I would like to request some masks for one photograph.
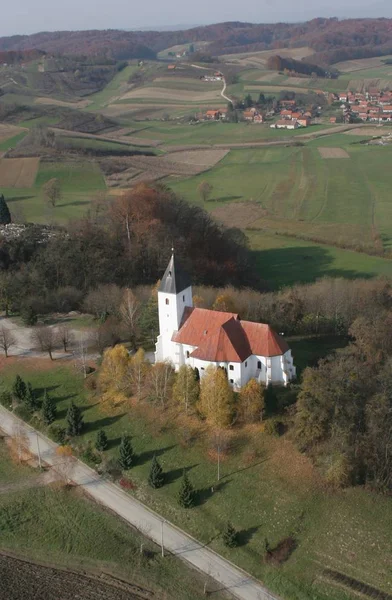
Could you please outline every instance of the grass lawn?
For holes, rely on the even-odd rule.
[[[160,599],[167,592],[171,598],[190,600],[203,598],[204,579],[177,559],[167,556],[162,560],[159,549],[116,517],[89,500],[76,489],[69,490],[53,487],[38,487],[0,494],[0,549],[10,550],[25,557],[73,568],[97,571],[103,569],[156,593]],[[32,481],[36,475],[34,470],[11,462],[4,444],[0,439],[0,484],[21,482],[30,477]],[[143,559],[140,554],[140,543],[144,542],[144,549],[152,551],[151,559]],[[217,598],[223,597],[218,593]]]
[[[60,424],[64,419],[71,398],[83,407],[86,430],[79,443],[94,439],[98,430],[104,427],[110,440],[109,454],[116,458],[121,435],[129,432],[138,458],[128,475],[136,487],[134,494],[158,512],[259,578],[273,591],[290,600],[341,600],[351,598],[349,591],[336,587],[328,579],[324,569],[329,568],[371,585],[388,593],[392,592],[388,568],[392,547],[392,507],[389,499],[357,488],[334,493],[326,491],[316,471],[307,458],[299,454],[288,438],[271,438],[258,426],[236,432],[232,437],[231,450],[221,463],[221,482],[216,482],[216,465],[207,452],[206,434],[201,425],[192,420],[180,420],[169,411],[165,413],[147,405],[122,405],[114,415],[100,408],[98,397],[89,401],[80,376],[68,367],[52,365],[41,371],[37,362],[19,361],[3,368],[2,377],[5,386],[9,386],[18,372],[42,394],[45,387],[57,402]],[[278,567],[266,565],[262,560],[265,537],[273,548],[289,534],[297,539],[297,548],[287,562]],[[198,505],[190,510],[181,509],[175,501],[184,467],[188,468],[190,478],[198,492]],[[153,490],[146,484],[153,454],[158,456],[167,475],[167,484],[161,490]],[[241,547],[231,550],[225,549],[219,532],[229,518],[240,532]],[[334,347],[330,339],[319,342],[321,356]],[[315,352],[308,339],[302,349],[303,357]],[[88,526],[96,551],[100,548],[102,536],[95,537]],[[300,339],[294,352],[300,354]]]
[[[10,148],[12,147],[12,148],[16,147],[19,142],[27,135],[27,132],[22,132],[18,134],[1,142],[0,143],[0,152],[2,152],[6,151]]]
[[[11,212],[22,213],[27,221],[33,221],[39,223],[53,222],[64,223],[71,219],[83,216],[87,210],[92,197],[95,193],[106,189],[105,181],[98,165],[92,162],[81,160],[77,162],[51,163],[41,163],[38,172],[34,186],[28,189],[11,188],[2,190],[10,207]],[[62,197],[55,208],[49,207],[42,196],[42,185],[52,178],[58,178],[61,184]]]

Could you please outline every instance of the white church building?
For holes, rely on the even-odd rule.
[[[201,378],[209,365],[224,368],[228,378],[234,389],[239,389],[253,378],[266,385],[271,384],[286,385],[297,376],[291,352],[285,340],[274,331],[269,325],[241,320],[238,314],[193,307],[192,288],[190,278],[180,267],[175,260],[173,254],[163,277],[158,291],[159,333],[156,345],[155,362],[170,361],[176,369],[185,364],[197,369]]]

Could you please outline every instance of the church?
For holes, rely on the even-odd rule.
[[[285,340],[274,331],[269,325],[241,320],[238,314],[193,307],[192,285],[189,277],[177,263],[173,253],[158,290],[159,334],[156,345],[155,362],[170,361],[177,371],[182,365],[188,365],[198,370],[200,378],[210,365],[223,368],[234,389],[238,390],[253,378],[266,385],[271,384],[286,385],[297,376],[291,352]]]

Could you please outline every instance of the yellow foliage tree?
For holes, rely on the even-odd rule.
[[[127,349],[122,345],[117,345],[113,348],[110,348],[105,351],[99,375],[99,388],[101,392],[103,401],[113,405],[123,402],[127,396],[129,391],[129,369],[130,357]]]
[[[71,480],[74,467],[75,467],[75,459],[73,455],[72,448],[66,445],[64,446],[59,446],[56,450],[56,455],[53,466],[55,471],[57,474],[61,483],[68,485]]]
[[[246,385],[242,387],[239,394],[238,411],[238,416],[243,423],[253,423],[262,420],[263,412],[265,404],[264,395],[264,387],[255,379],[251,379]]]
[[[219,429],[229,426],[232,420],[233,399],[234,395],[227,379],[226,372],[222,369],[211,366],[206,369],[205,374],[202,378],[200,384],[200,392],[199,411],[205,418],[209,425],[213,426]]]
[[[195,372],[193,368],[187,365],[180,366],[173,388],[173,392],[172,396],[174,401],[177,402],[188,414],[189,409],[196,404],[199,394],[199,383],[197,380]]]
[[[216,299],[213,305],[213,310],[227,312],[235,313],[237,312],[235,304],[233,298],[227,293],[221,293]]]

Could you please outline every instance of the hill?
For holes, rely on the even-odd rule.
[[[29,35],[22,35],[0,38],[0,51],[15,51],[37,49],[50,53],[97,55],[102,53],[102,47],[117,59],[142,58],[151,58],[164,49],[172,46],[203,41],[209,43],[209,52],[214,55],[271,49],[292,48],[308,45],[314,52],[313,61],[319,64],[331,64],[343,60],[390,54],[392,47],[392,20],[383,18],[338,20],[337,18],[319,18],[303,23],[256,24],[237,22],[227,22],[178,31],[137,31],[107,30],[45,32]]]

